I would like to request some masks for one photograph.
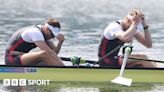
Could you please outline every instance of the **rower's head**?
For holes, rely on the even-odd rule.
[[[44,26],[44,32],[46,35],[47,39],[53,38],[60,34],[60,24],[58,20],[50,18],[50,19],[47,20]]]
[[[124,24],[124,29],[128,29],[131,25],[135,16],[135,15],[139,15],[141,18],[142,21],[142,16],[143,14],[140,10],[134,9],[130,11],[129,12],[126,16],[125,16],[123,20]],[[142,25],[138,25],[138,27],[140,26]]]

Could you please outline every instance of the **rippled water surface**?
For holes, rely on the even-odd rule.
[[[153,43],[153,48],[148,49],[144,47],[136,41],[134,43],[134,49],[133,53],[145,54],[151,59],[164,60],[164,11],[164,0],[0,0],[0,47],[0,64],[4,64],[3,56],[6,45],[9,38],[16,30],[22,27],[37,24],[43,24],[46,19],[51,17],[56,18],[61,22],[62,31],[65,35],[66,39],[59,55],[61,56],[70,57],[74,55],[76,56],[80,56],[86,59],[97,60],[97,56],[98,44],[99,44],[101,35],[104,29],[109,23],[122,18],[128,13],[128,11],[134,8],[137,8],[144,11],[150,27],[150,31],[152,35]],[[140,90],[131,90],[133,91],[126,90],[120,91],[122,90],[108,90],[102,89],[98,87],[63,87],[59,87],[56,92],[110,92],[108,91],[115,92],[144,92]],[[164,86],[155,85],[152,90],[148,90],[145,92],[162,92]],[[25,88],[26,92],[28,92],[32,89],[36,92],[41,92],[42,89],[36,88]],[[0,91],[6,92],[10,92],[9,89],[3,88],[5,87],[0,87]]]
[[[164,43],[163,45],[164,39],[164,12],[163,0],[157,0],[159,1],[153,0],[146,1],[140,0],[123,0],[125,1],[117,0],[88,0],[42,0],[28,0],[24,1],[20,0],[0,0],[1,5],[0,8],[0,47],[1,45],[0,52],[0,60],[3,64],[3,55],[5,47],[10,36],[18,29],[25,26],[36,24],[43,24],[46,19],[50,17],[57,18],[61,23],[62,31],[65,35],[66,39],[62,48],[60,55],[63,56],[80,56],[89,59],[97,60],[97,54],[98,44],[100,40],[101,34],[108,23],[122,18],[126,15],[128,11],[134,8],[137,8],[143,11],[146,15],[146,17],[150,26],[150,31],[152,35],[153,43],[153,48],[147,49],[137,42],[134,43],[134,52],[132,53],[137,53],[146,54],[149,58],[153,59],[164,60],[162,57],[164,57]]]

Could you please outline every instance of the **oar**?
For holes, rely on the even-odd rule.
[[[164,61],[158,60],[145,59],[140,58],[128,57],[128,59],[138,60],[142,61],[153,62],[164,63]]]
[[[131,86],[132,80],[133,79],[130,79],[123,77],[123,74],[125,69],[126,63],[128,59],[129,54],[130,56],[131,48],[131,44],[125,48],[125,52],[123,61],[120,72],[119,76],[112,80],[110,81],[117,84],[119,84],[129,86]]]
[[[98,62],[97,61],[91,60],[84,60],[85,63],[95,64],[93,63],[97,62],[98,65]],[[63,60],[66,61],[70,61],[71,63],[71,58],[65,57],[59,57]]]

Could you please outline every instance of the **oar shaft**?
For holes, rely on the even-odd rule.
[[[130,47],[126,47],[123,61],[120,72],[119,76],[123,76],[124,71],[125,69],[126,63],[128,59],[128,57],[131,51],[131,48]]]
[[[157,60],[145,59],[137,58],[129,57],[129,59],[138,60],[143,61],[156,62],[160,63],[164,63],[164,61]]]
[[[60,57],[62,60],[67,61],[71,61],[71,58],[64,57]]]
[[[70,61],[71,62],[71,58],[67,58],[67,57],[60,57],[61,59],[65,61]],[[90,64],[95,64],[95,62],[98,62],[93,60],[85,60],[85,62],[90,63]],[[98,64],[96,63],[96,64]]]
[[[164,63],[164,61],[156,60],[146,59],[136,58],[132,57],[128,57],[128,59],[130,59],[142,61],[151,62]],[[84,60],[88,63],[93,64],[98,64],[98,61],[90,60]],[[63,60],[66,61],[70,61],[71,63],[71,58],[65,57],[59,57]]]

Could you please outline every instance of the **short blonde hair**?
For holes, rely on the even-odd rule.
[[[137,14],[141,13],[141,11],[137,9],[131,9],[133,10],[129,11],[128,15],[129,13],[132,17],[133,16]]]
[[[46,23],[47,23],[52,26],[57,27],[61,28],[60,27],[60,24],[58,20],[57,19],[49,18]]]

